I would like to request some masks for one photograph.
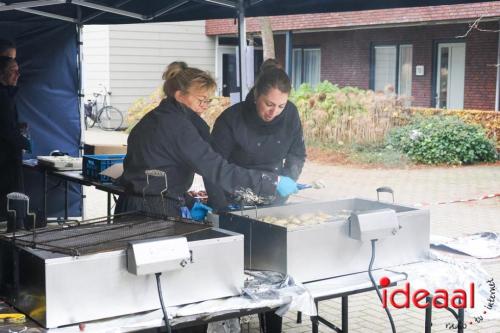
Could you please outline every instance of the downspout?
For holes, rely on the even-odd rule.
[[[285,64],[285,68],[287,73],[291,80],[292,78],[292,64],[293,44],[293,35],[292,30],[290,30],[286,32],[286,45]]]
[[[223,86],[222,79],[222,75],[219,75],[219,37],[220,36],[216,35],[215,40],[215,63],[214,74],[217,79],[217,83],[218,87],[217,90],[217,94],[218,96],[222,96],[222,84]]]
[[[496,111],[500,111],[500,29],[497,30],[499,30],[498,35],[497,56],[497,60],[496,67],[497,71],[496,76],[496,94],[495,109]],[[498,21],[498,27],[500,27],[500,21]]]

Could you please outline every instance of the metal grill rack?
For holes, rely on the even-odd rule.
[[[151,216],[140,213],[128,213],[113,216],[113,223],[109,224],[107,218],[98,219],[72,226],[68,225],[51,229],[39,230],[35,233],[27,233],[23,235],[16,235],[15,241],[17,245],[55,252],[72,256],[77,256],[126,249],[130,241],[157,238],[162,238],[176,236],[183,236],[210,228],[211,225],[194,222],[180,218]]]

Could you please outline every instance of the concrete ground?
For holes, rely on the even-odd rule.
[[[429,204],[431,220],[431,233],[444,236],[457,236],[487,231],[500,233],[500,197],[485,200],[463,203],[435,204],[439,202],[476,198],[486,194],[500,193],[500,166],[479,166],[447,168],[385,169],[363,169],[352,166],[328,166],[307,161],[299,182],[308,183],[319,180],[326,185],[323,189],[307,189],[294,196],[293,201],[332,200],[349,197],[362,197],[376,199],[376,187],[389,186],[395,191],[395,202],[412,205],[417,204]],[[371,292],[350,297],[350,332],[390,332],[389,323],[375,293]],[[396,327],[398,332],[424,332],[424,310],[413,308],[392,311]],[[104,193],[91,189],[86,189],[87,200],[86,211],[87,217],[102,216],[106,211],[106,197]],[[126,143],[126,135],[121,133],[92,130],[86,132],[87,142],[104,143]],[[320,302],[320,314],[340,326],[340,300]],[[295,313],[289,311],[284,320],[283,331],[292,333],[309,332],[311,328],[308,318],[304,318],[301,325],[295,323]],[[444,326],[452,319],[451,314],[443,310],[435,310],[433,314],[433,332],[454,332]],[[500,333],[500,320],[489,320],[468,327],[464,332]],[[482,260],[483,266],[496,281],[500,281],[500,260]],[[258,332],[257,320],[251,320],[249,332]],[[320,332],[333,332],[324,326],[320,326]],[[391,199],[387,194],[382,194],[385,201]],[[246,324],[242,330],[248,331]]]

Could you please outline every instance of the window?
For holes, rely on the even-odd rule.
[[[294,48],[292,56],[292,83],[294,88],[296,89],[303,83],[307,83],[314,87],[320,82],[320,66],[321,52],[319,48]]]
[[[374,59],[372,68],[373,74],[372,88],[376,91],[383,91],[388,85],[392,85],[397,93],[402,96],[406,96],[410,97],[412,93],[412,45],[385,45],[383,46],[375,46],[373,52]]]

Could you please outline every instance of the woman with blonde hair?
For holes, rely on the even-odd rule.
[[[128,139],[128,150],[124,162],[124,172],[120,180],[126,189],[126,194],[120,196],[117,206],[116,212],[121,212],[142,210],[160,214],[165,213],[170,216],[179,216],[181,203],[175,205],[166,205],[160,194],[165,187],[165,180],[161,178],[149,178],[149,185],[144,171],[152,169],[166,172],[168,183],[168,196],[181,202],[193,181],[194,174],[198,173],[208,182],[217,184],[227,192],[231,193],[244,188],[249,188],[256,194],[262,197],[274,197],[277,193],[281,196],[289,195],[277,173],[243,168],[229,163],[220,155],[213,151],[208,141],[208,126],[199,116],[207,109],[211,98],[216,88],[215,80],[205,71],[187,66],[185,62],[175,62],[169,65],[163,76],[164,82],[163,89],[166,97],[159,106],[147,114],[132,130]],[[194,219],[203,219],[208,208],[195,205],[196,210],[191,212]],[[147,199],[143,200],[143,189]]]

